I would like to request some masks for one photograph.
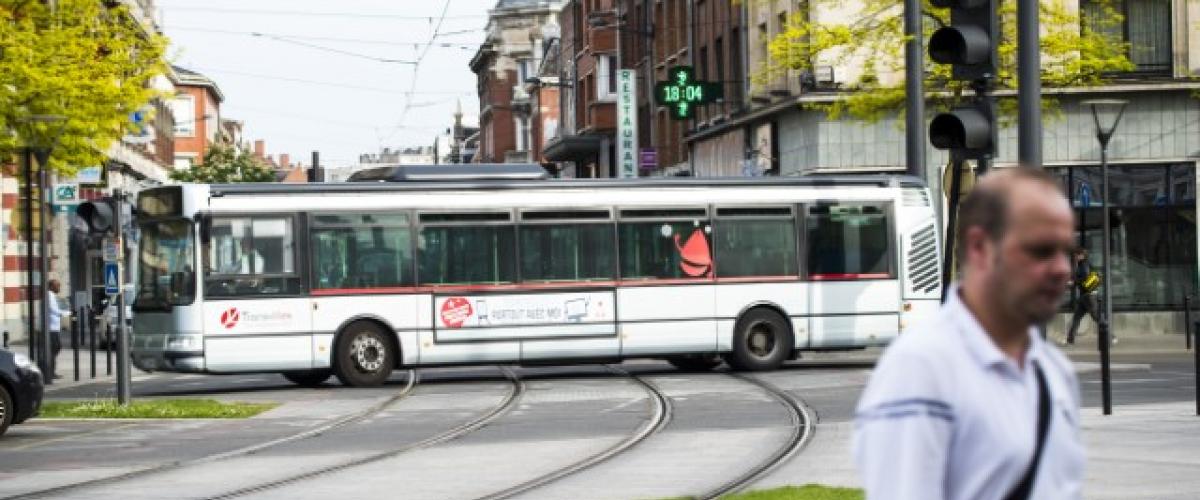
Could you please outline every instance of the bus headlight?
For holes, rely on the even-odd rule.
[[[169,337],[166,346],[166,350],[171,351],[193,351],[200,350],[201,339],[199,337],[190,335],[186,336],[173,336]]]

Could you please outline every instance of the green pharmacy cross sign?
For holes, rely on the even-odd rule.
[[[658,82],[655,87],[655,93],[659,104],[667,106],[671,109],[671,116],[677,120],[684,120],[692,118],[697,106],[711,103],[723,98],[723,86],[718,83],[696,81],[694,70],[691,66],[674,66],[668,70],[669,80],[664,82]]]

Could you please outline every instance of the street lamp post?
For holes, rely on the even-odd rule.
[[[1102,183],[1101,188],[1102,197],[1103,241],[1102,254],[1103,262],[1104,312],[1099,327],[1099,348],[1101,356],[1102,397],[1103,415],[1111,415],[1112,411],[1111,393],[1110,356],[1112,317],[1112,286],[1110,245],[1111,247],[1111,226],[1109,210],[1109,200],[1110,196],[1107,157],[1107,147],[1124,113],[1128,101],[1111,99],[1086,101],[1082,104],[1090,106],[1096,128],[1096,136],[1100,145]]]
[[[53,384],[53,378],[51,356],[53,356],[52,343],[48,330],[48,295],[45,290],[49,262],[46,245],[46,226],[49,218],[46,213],[48,176],[47,172],[50,154],[62,130],[66,118],[58,115],[32,115],[17,122],[17,129],[25,144],[23,153],[26,194],[25,208],[27,281],[26,286],[26,298],[28,302],[28,313],[27,330],[30,335],[30,353],[37,352],[39,367],[46,376],[45,384]],[[39,205],[39,234],[37,239],[39,252],[40,282],[43,288],[40,298],[35,292],[33,249],[34,245],[33,224],[33,161],[35,157],[38,165]],[[41,307],[35,315],[34,300],[40,300]],[[34,331],[40,332],[35,343]]]

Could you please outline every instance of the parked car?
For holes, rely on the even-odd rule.
[[[21,423],[34,416],[39,412],[42,403],[44,387],[42,374],[38,367],[26,355],[0,348],[0,435],[4,434],[9,425]]]

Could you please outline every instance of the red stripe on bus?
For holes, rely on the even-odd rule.
[[[808,277],[814,281],[837,280],[872,279],[883,279],[891,277],[886,273],[823,273],[819,274],[812,274]]]
[[[781,276],[762,276],[740,277],[723,277],[715,279],[719,283],[765,282],[776,282],[799,281],[799,276],[793,276],[783,275]]]

